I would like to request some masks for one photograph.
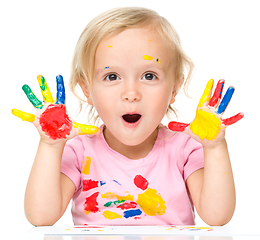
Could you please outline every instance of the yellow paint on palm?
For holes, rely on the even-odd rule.
[[[101,195],[102,198],[109,198],[107,199],[118,198],[116,199],[120,201],[124,200],[128,200],[132,201],[134,200],[134,196],[129,194],[125,196],[119,196],[118,194],[110,192],[108,192],[106,193]]]
[[[33,114],[28,113],[21,111],[17,109],[12,109],[12,114],[20,118],[21,120],[30,122],[34,122],[35,120],[35,115]]]
[[[73,126],[74,128],[78,128],[79,130],[79,135],[90,134],[94,134],[98,132],[99,130],[100,129],[95,126],[82,124],[74,122],[73,121]]]
[[[82,162],[81,165],[81,172],[86,175],[88,175],[90,171],[90,169],[91,161],[92,161],[90,157],[85,157]]]
[[[219,135],[221,127],[221,121],[216,115],[211,112],[208,112],[202,109],[198,109],[200,110],[197,110],[196,115],[194,120],[190,125],[190,127],[193,133],[200,137],[200,139],[204,140],[205,138],[208,140],[213,140]]]
[[[39,84],[41,89],[42,94],[44,101],[50,103],[54,103],[54,101],[50,90],[45,79],[42,75],[38,75],[37,78]]]
[[[211,96],[211,92],[214,82],[213,78],[212,80],[211,78],[207,83],[206,87],[203,94],[200,99],[198,106],[201,107],[205,104],[204,103],[209,101]]]
[[[102,215],[106,218],[111,220],[114,219],[118,218],[122,218],[122,216],[114,212],[112,212],[108,210],[104,211]]]
[[[149,188],[143,193],[138,195],[138,197],[137,201],[136,201],[145,213],[150,216],[155,216],[156,214],[161,215],[162,215],[165,213],[166,209],[165,202],[162,198],[160,194],[154,189]]]

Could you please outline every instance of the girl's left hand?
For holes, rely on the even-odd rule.
[[[186,133],[199,142],[204,146],[213,146],[224,139],[225,131],[226,127],[235,123],[244,117],[244,113],[239,113],[232,117],[226,119],[222,119],[222,116],[228,105],[234,92],[234,87],[229,87],[221,102],[220,102],[224,85],[224,80],[219,80],[214,93],[212,97],[211,96],[214,80],[210,79],[208,82],[201,98],[198,105],[195,118],[190,124],[182,123],[173,121],[168,124],[169,129],[173,131],[182,132]]]

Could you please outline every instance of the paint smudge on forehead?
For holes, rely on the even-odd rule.
[[[153,60],[153,57],[146,55],[144,55],[143,58],[145,60]]]
[[[110,45],[107,47],[112,48],[112,46]]]
[[[109,68],[108,66],[106,68],[105,66],[102,70],[101,68],[101,71]]]

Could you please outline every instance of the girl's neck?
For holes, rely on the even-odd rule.
[[[156,128],[154,132],[143,142],[137,145],[132,146],[126,145],[121,142],[116,138],[114,136],[105,126],[103,131],[104,137],[106,141],[110,148],[124,156],[132,160],[137,160],[146,157],[152,149],[154,145],[157,138],[158,132],[158,128]]]

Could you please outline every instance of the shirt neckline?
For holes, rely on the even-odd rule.
[[[155,157],[155,156],[160,148],[161,143],[162,145],[163,133],[163,125],[160,125],[158,130],[158,134],[153,147],[146,157],[134,160],[132,159],[130,159],[114,150],[109,146],[105,139],[103,132],[105,125],[103,124],[100,128],[101,133],[100,135],[100,139],[103,145],[109,154],[113,157],[119,161],[124,162],[128,162],[126,163],[135,165],[136,164],[147,163],[154,159]]]

